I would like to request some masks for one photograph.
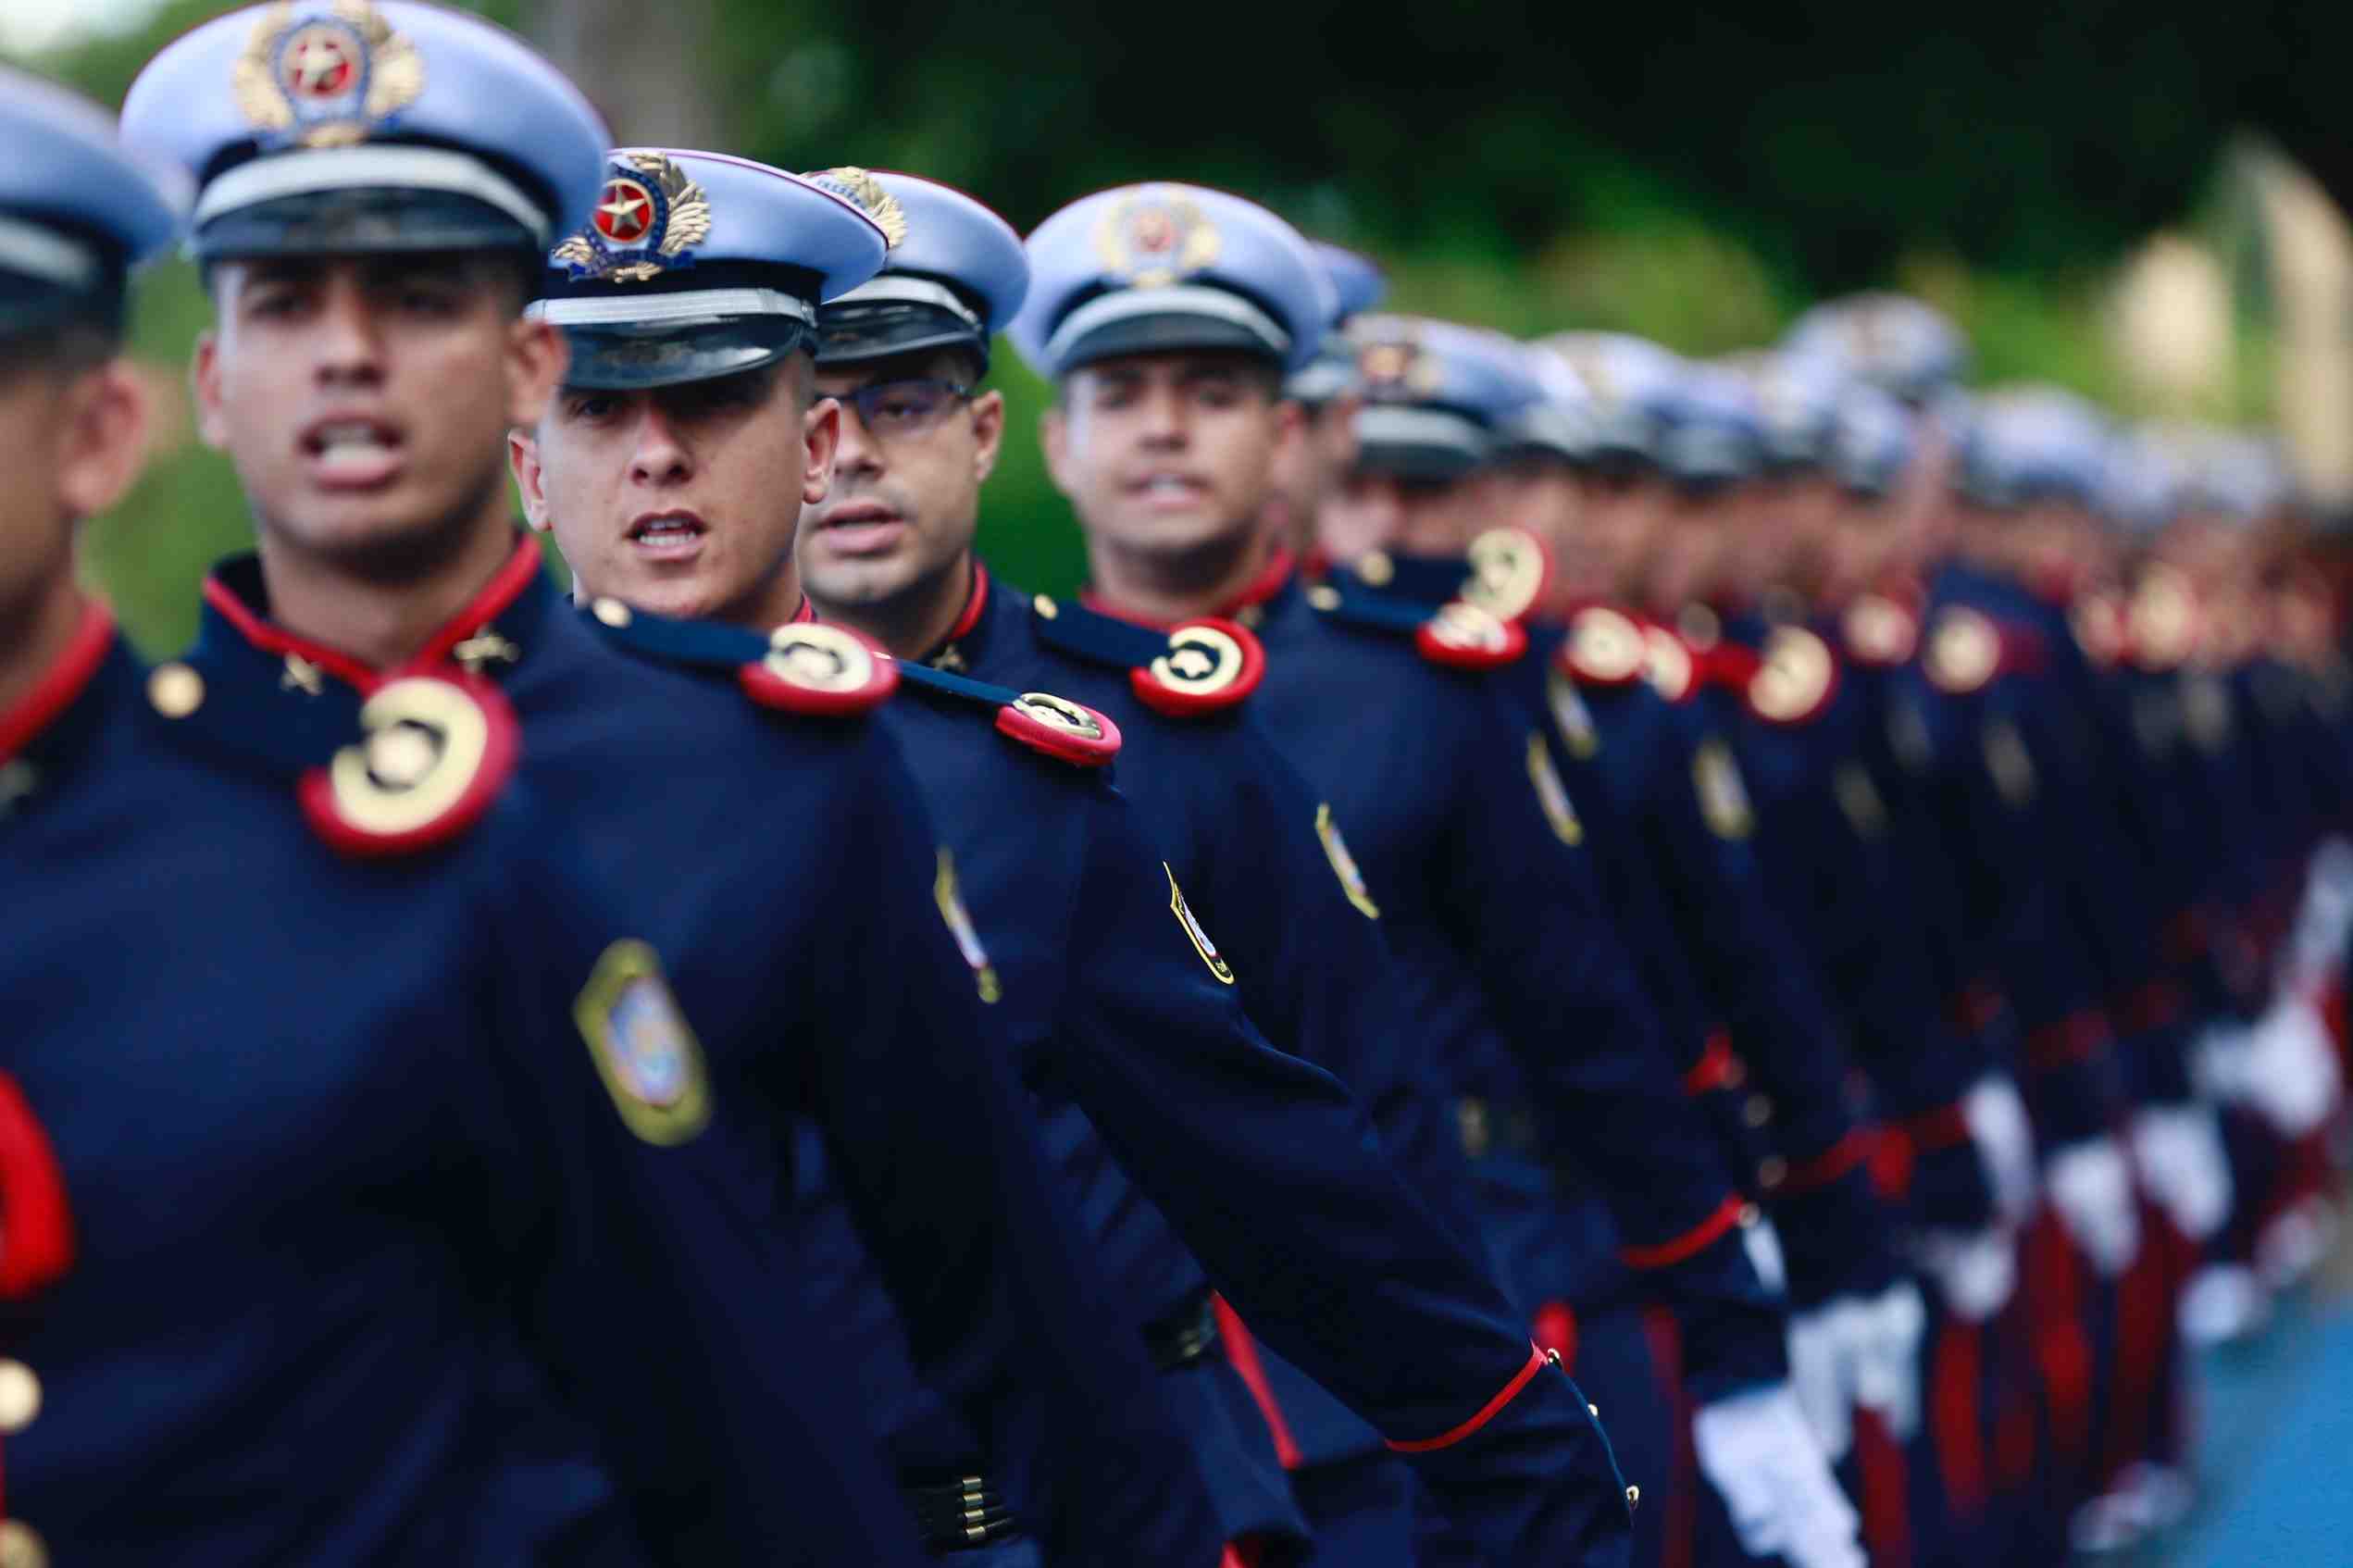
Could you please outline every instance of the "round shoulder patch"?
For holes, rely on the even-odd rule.
[[[1130,680],[1138,698],[1147,706],[1169,716],[1183,716],[1229,708],[1244,701],[1260,685],[1265,671],[1265,653],[1257,636],[1239,625],[1221,618],[1206,617],[1180,623],[1169,632],[1167,651],[1145,666],[1131,670]]]
[[[771,709],[832,717],[866,712],[887,700],[899,682],[895,663],[856,634],[841,627],[817,622],[797,622],[779,628],[769,637],[770,648],[758,663],[741,666],[738,682],[753,701]]]
[[[1431,662],[1461,669],[1489,670],[1511,665],[1526,651],[1526,634],[1522,628],[1468,602],[1459,600],[1445,604],[1414,632],[1417,649]]]
[[[328,765],[306,773],[296,787],[300,803],[314,829],[339,852],[357,857],[386,857],[408,853],[453,840],[479,820],[512,774],[519,750],[519,728],[504,696],[489,683],[454,675],[402,677],[380,686],[360,708],[361,740],[338,751]]]
[[[1850,655],[1861,663],[1881,666],[1897,666],[1908,662],[1917,648],[1920,628],[1916,618],[1899,603],[1882,594],[1867,594],[1850,604],[1841,619],[1841,632]]]
[[[1748,681],[1746,693],[1750,710],[1770,723],[1787,726],[1807,723],[1824,712],[1836,687],[1837,672],[1835,658],[1826,643],[1811,630],[1793,625],[1774,628],[1762,650],[1757,669]]]
[[[2001,638],[1999,630],[1986,616],[1975,610],[1955,607],[1939,614],[1930,635],[1925,662],[1926,673],[1934,685],[1950,693],[1964,694],[1984,687],[1997,672],[2001,661]]]
[[[1681,703],[1690,695],[1695,687],[1696,670],[1692,653],[1678,635],[1665,627],[1653,626],[1644,628],[1643,639],[1645,656],[1644,672],[1651,686],[1670,702]]]
[[[1622,612],[1602,605],[1581,610],[1574,618],[1561,654],[1570,674],[1585,683],[1606,687],[1630,685],[1642,678],[1648,658],[1645,636],[1639,625]]]
[[[1542,540],[1528,530],[1512,526],[1485,530],[1473,541],[1466,554],[1473,574],[1463,589],[1463,598],[1504,621],[1514,621],[1527,615],[1540,604],[1550,587],[1552,572],[1550,552]]]
[[[1112,720],[1096,710],[1049,693],[1030,691],[999,709],[995,728],[1002,733],[1042,753],[1078,766],[1102,766],[1114,760],[1121,746],[1120,733]]]

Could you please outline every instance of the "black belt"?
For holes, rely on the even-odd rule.
[[[1216,1347],[1219,1338],[1213,1294],[1204,1288],[1179,1308],[1145,1325],[1143,1332],[1147,1349],[1155,1365],[1163,1372],[1172,1372],[1198,1363]]]
[[[999,1487],[989,1476],[969,1474],[951,1481],[902,1484],[918,1534],[928,1549],[936,1553],[973,1549],[1011,1538],[1021,1531]]]

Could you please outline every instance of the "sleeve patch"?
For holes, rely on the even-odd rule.
[[[1169,883],[1171,910],[1199,954],[1214,977],[1223,984],[1229,986],[1235,984],[1235,975],[1189,906],[1174,876],[1173,869],[1164,861],[1164,869]]]
[[[1372,898],[1362,871],[1344,840],[1329,803],[1318,804],[1314,823],[1315,830],[1337,877],[1351,903],[1369,919],[1380,919],[1380,910]]]
[[[703,1051],[665,978],[655,952],[643,941],[626,940],[612,944],[600,958],[575,1003],[575,1016],[599,1074],[627,1127],[642,1140],[665,1148],[690,1142],[707,1126],[712,1097]]]
[[[1576,847],[1583,842],[1584,831],[1567,790],[1540,731],[1530,731],[1526,740],[1525,765],[1538,799],[1556,838],[1566,846]]]

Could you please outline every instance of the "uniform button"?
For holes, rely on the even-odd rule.
[[[1751,1128],[1762,1128],[1772,1120],[1773,1106],[1768,1097],[1761,1093],[1749,1096],[1744,1103],[1742,1114],[1745,1124]]]
[[[1625,1497],[1628,1509],[1632,1511],[1638,1508],[1640,1500],[1640,1493],[1638,1486],[1629,1485],[1625,1489]]]
[[[31,1529],[18,1520],[0,1521],[0,1568],[46,1568],[49,1561],[44,1541]]]
[[[617,629],[628,627],[633,618],[630,607],[618,600],[609,597],[599,597],[592,602],[591,610],[596,618],[604,625]]]
[[[1588,1412],[1590,1417],[1598,1421],[1599,1417],[1598,1405],[1588,1402]]]
[[[0,1434],[14,1435],[27,1428],[39,1414],[42,1402],[42,1386],[31,1370],[22,1363],[12,1360],[0,1360]]]
[[[1780,1156],[1774,1155],[1766,1157],[1759,1163],[1758,1176],[1760,1186],[1767,1190],[1776,1189],[1786,1178],[1787,1172],[1787,1162]]]
[[[175,662],[159,666],[149,677],[148,695],[155,709],[165,717],[174,719],[185,718],[198,710],[205,700],[205,684],[200,675],[187,665]]]

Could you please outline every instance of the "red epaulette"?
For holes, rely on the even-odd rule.
[[[1836,657],[1824,639],[1800,625],[1774,627],[1757,656],[1757,665],[1742,688],[1749,711],[1768,723],[1786,728],[1809,724],[1828,709],[1837,688],[1839,674]]]
[[[1977,691],[2000,676],[2041,669],[2048,661],[2042,636],[2031,628],[1997,621],[1980,610],[1954,605],[1938,612],[1928,627],[1923,667],[1935,687],[1954,695]]]
[[[339,750],[326,767],[309,770],[296,785],[300,803],[314,830],[339,852],[356,858],[384,858],[421,852],[456,840],[481,818],[512,776],[520,752],[520,726],[497,686],[452,667],[444,672],[402,675],[376,688],[360,709],[361,739]]]

